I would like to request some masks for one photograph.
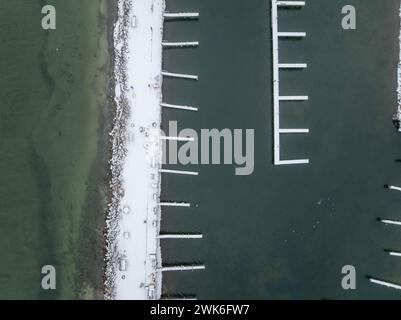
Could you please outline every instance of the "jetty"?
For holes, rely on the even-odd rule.
[[[110,254],[114,256],[115,266],[107,276],[113,278],[114,293],[111,298],[122,300],[136,300],[157,299],[161,297],[162,274],[157,269],[162,265],[159,239],[161,214],[160,197],[161,174],[160,173],[162,150],[160,139],[155,139],[149,134],[152,130],[159,129],[161,124],[162,80],[163,29],[165,4],[164,0],[152,0],[151,4],[147,1],[118,1],[118,17],[115,28],[116,69],[116,91],[115,98],[118,105],[127,106],[125,125],[118,128],[128,136],[135,135],[135,139],[122,139],[126,151],[120,161],[121,169],[121,184],[119,188],[118,209],[121,213],[116,220],[118,225],[111,240],[116,251]]]
[[[205,265],[201,264],[195,264],[191,265],[178,265],[168,266],[164,266],[159,269],[162,272],[181,271],[188,271],[203,270],[206,268]]]
[[[398,40],[399,42],[399,53],[397,71],[397,91],[396,89],[397,95],[397,106],[396,111],[392,118],[392,121],[398,132],[401,132],[401,25],[399,26],[400,30],[400,35]],[[401,2],[400,4],[399,11],[399,15],[400,21],[401,23]]]
[[[199,111],[196,107],[172,104],[163,101],[162,90],[164,77],[187,80],[198,80],[198,75],[170,72],[162,69],[163,50],[176,49],[195,48],[199,46],[199,41],[168,41],[163,39],[164,20],[191,19],[199,19],[199,13],[182,12],[176,13],[165,12],[165,0],[139,1],[128,2],[120,0],[118,4],[118,18],[115,25],[116,89],[115,99],[119,109],[128,108],[126,122],[117,128],[124,131],[121,139],[116,141],[123,141],[126,151],[114,166],[120,168],[121,176],[117,191],[118,196],[111,205],[114,209],[112,220],[113,228],[108,235],[108,257],[114,257],[108,261],[106,275],[107,299],[134,300],[160,299],[162,291],[162,273],[166,271],[204,270],[205,265],[193,264],[163,266],[160,241],[202,239],[203,233],[160,233],[162,208],[191,208],[191,203],[167,200],[160,200],[162,175],[198,176],[200,172],[194,171],[162,168],[163,150],[162,145],[164,141],[192,142],[195,137],[167,136],[161,135],[155,136],[151,134],[155,129],[158,133],[161,128],[162,110],[166,108],[188,111]],[[119,142],[113,148],[121,150]],[[123,139],[128,136],[135,136],[135,139]]]
[[[167,19],[198,19],[199,17],[199,13],[197,12],[187,12],[175,13],[165,12],[164,14],[164,18]]]
[[[401,226],[401,221],[396,220],[384,219],[379,219],[379,221],[385,224],[394,225],[396,225]]]
[[[163,266],[160,264],[158,267],[157,272],[162,279],[161,273],[165,272],[205,270],[205,264],[186,264]],[[204,238],[202,233],[159,233],[157,237],[160,247],[160,241],[162,240],[167,241],[173,239],[177,240],[200,239]],[[172,42],[164,40],[162,44],[163,49],[176,49],[195,48],[199,46],[199,41],[190,41]],[[163,13],[164,19],[175,20],[179,19],[183,20],[188,19],[199,19],[199,13],[195,12],[167,13]],[[171,72],[164,70],[160,74],[165,78],[173,78],[177,79],[198,81],[199,79],[198,75]],[[199,172],[195,171],[176,169],[170,169],[159,167],[159,174],[164,174],[188,176],[198,176]],[[179,105],[163,102],[162,102],[160,107],[185,111],[198,111],[198,108],[184,105]],[[159,207],[190,207],[190,203],[184,202],[178,202],[164,201],[158,203]],[[161,136],[160,140],[178,141],[191,142],[196,140],[192,137]]]
[[[194,112],[198,111],[198,108],[190,106],[181,105],[177,105],[165,103],[161,103],[161,106],[165,108],[177,109],[179,110],[196,111]]]
[[[370,282],[376,284],[387,287],[399,290],[401,290],[401,285],[391,282],[381,280],[374,278],[370,277],[368,278]]]
[[[309,133],[309,129],[288,129],[280,127],[280,101],[306,101],[310,98],[307,96],[280,96],[280,88],[279,84],[280,80],[280,70],[288,69],[301,70],[307,68],[307,63],[283,63],[279,62],[279,38],[287,39],[302,38],[306,37],[306,32],[278,32],[278,8],[301,8],[305,6],[305,1],[287,1],[271,0],[272,41],[273,71],[273,134],[274,138],[273,145],[273,161],[274,165],[284,165],[307,164],[309,163],[309,159],[282,160],[280,154],[280,138],[281,134],[302,134]]]
[[[158,206],[163,207],[190,207],[191,205],[190,203],[184,202],[160,202],[159,201]]]
[[[393,251],[388,251],[389,255],[399,257],[401,257],[401,252]]]
[[[390,185],[388,185],[387,188],[391,190],[400,191],[401,191],[401,187],[394,186]]]
[[[198,80],[198,76],[197,75],[185,74],[179,73],[175,73],[164,71],[162,71],[162,75],[165,77],[168,77],[182,79],[194,80]]]
[[[181,175],[191,175],[195,176],[199,175],[199,172],[194,171],[180,170],[161,169],[160,169],[159,172],[162,173],[167,173]]]
[[[203,235],[201,234],[161,234],[157,237],[160,239],[202,239],[203,237]]]
[[[193,295],[177,295],[173,296],[169,295],[171,296],[163,296],[162,295],[161,300],[197,300],[197,297]]]
[[[191,137],[182,137],[166,136],[160,136],[161,141],[162,140],[173,141],[190,142],[195,141],[195,138]]]
[[[163,48],[178,48],[193,47],[197,47],[199,46],[199,42],[195,41],[191,42],[169,42],[163,41],[162,44]]]

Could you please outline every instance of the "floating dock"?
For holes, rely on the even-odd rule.
[[[202,239],[203,237],[203,235],[201,234],[161,234],[157,237],[160,239]]]
[[[379,221],[385,224],[396,225],[397,225],[401,226],[401,221],[394,220],[384,219],[379,219]]]
[[[390,185],[386,187],[388,188],[388,189],[397,191],[401,191],[401,187],[398,187]]]
[[[304,7],[306,3],[304,2],[306,1],[278,1],[276,0],[278,6],[283,7],[293,7],[295,8]]]
[[[165,48],[184,48],[197,47],[199,46],[199,42],[195,41],[191,42],[169,42],[163,41],[162,45],[164,49]]]
[[[309,99],[308,96],[279,96],[279,101],[307,101]]]
[[[195,171],[179,170],[161,169],[158,171],[161,173],[167,173],[181,175],[189,175],[198,176],[199,174],[199,173]]]
[[[182,110],[198,112],[198,108],[190,106],[178,105],[170,104],[166,103],[162,103],[161,106],[165,108],[168,108]]]
[[[280,69],[303,69],[307,68],[307,63],[279,63],[279,38],[302,38],[306,37],[306,32],[278,32],[278,10],[280,7],[285,8],[300,8],[305,6],[305,1],[284,1],[272,0],[271,16],[272,26],[272,45],[273,67],[273,113],[274,153],[273,165],[285,165],[308,164],[310,159],[282,160],[280,156],[280,134],[290,134],[294,133],[299,134],[309,133],[309,129],[282,129],[280,126],[280,101],[307,101],[309,96],[280,96],[280,90],[279,81]]]
[[[167,20],[170,19],[198,19],[199,17],[199,13],[195,12],[187,12],[175,13],[165,12],[163,16],[165,17],[163,18]]]
[[[201,264],[196,264],[198,265],[193,264],[195,265],[184,265],[168,266],[164,266],[160,268],[160,271],[164,272],[179,271],[188,271],[203,270],[206,268],[205,265]]]
[[[190,203],[184,202],[160,202],[159,201],[158,206],[163,207],[190,207],[191,205]]]
[[[301,63],[279,63],[278,66],[278,68],[283,69],[302,69],[307,68],[307,64]]]
[[[192,271],[205,269],[204,264],[193,264],[187,265],[158,266],[158,273],[177,271]],[[200,233],[172,233],[160,234],[157,236],[158,241],[168,239],[179,239],[183,240],[188,239],[202,239],[204,236]],[[163,49],[180,48],[195,48],[199,46],[199,41],[175,42],[162,41],[162,45]],[[170,13],[164,12],[164,19],[198,19],[200,14],[196,12],[194,13]],[[198,176],[199,172],[195,171],[167,169],[160,167],[158,172],[162,174],[185,175],[190,176]],[[198,81],[198,76],[196,75],[179,73],[174,73],[166,71],[162,71],[162,76],[172,78]],[[160,107],[188,111],[198,111],[198,108],[190,106],[170,104],[168,103],[162,102]],[[159,207],[190,207],[190,203],[182,202],[174,202],[164,201],[158,203]],[[180,141],[189,142],[196,141],[193,137],[160,136],[160,140]]]
[[[179,79],[196,80],[196,81],[198,80],[198,76],[196,75],[187,74],[175,73],[164,71],[162,71],[162,75],[165,77],[177,78]]]
[[[191,142],[195,141],[195,138],[191,137],[184,137],[168,136],[160,136],[160,139],[163,140],[172,141],[187,142]]]
[[[389,255],[399,257],[401,257],[401,252],[392,251],[388,251]]]
[[[369,278],[369,281],[372,283],[391,288],[399,290],[401,290],[401,285],[394,283],[377,279],[375,278]]]
[[[301,38],[306,37],[306,32],[278,32],[278,37],[281,38]]]
[[[197,297],[195,296],[186,295],[184,296],[170,296],[162,297],[161,300],[197,300]]]

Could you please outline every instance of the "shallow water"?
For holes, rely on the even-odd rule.
[[[51,2],[57,9],[57,28],[53,31],[41,30],[41,1],[3,0],[0,4],[0,41],[2,45],[0,52],[0,168],[1,172],[0,195],[0,255],[0,298],[55,298],[98,297],[101,289],[103,207],[105,142],[104,113],[106,102],[105,94],[108,58],[106,24],[106,1],[64,1],[60,0]],[[44,264],[55,265],[57,273],[57,290],[45,291],[40,288],[41,269]]]

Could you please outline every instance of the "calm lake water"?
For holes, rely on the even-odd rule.
[[[57,30],[45,32],[41,27],[41,9],[46,1],[32,0],[1,0],[0,5],[0,112],[0,257],[0,298],[14,299],[61,298],[88,298],[101,297],[102,287],[102,238],[104,215],[104,179],[106,159],[104,117],[106,102],[105,92],[108,60],[106,23],[107,3],[103,0],[58,0],[50,2],[57,9]],[[57,288],[54,292],[41,290],[41,267],[49,264],[55,266],[57,273]]]
[[[199,74],[200,82],[165,80],[164,101],[199,106],[199,113],[164,110],[164,128],[169,120],[178,120],[180,128],[255,129],[255,170],[253,176],[234,176],[234,166],[191,166],[184,169],[200,171],[200,177],[163,176],[163,199],[193,202],[191,209],[165,209],[162,229],[167,232],[203,232],[203,240],[169,240],[163,243],[164,263],[204,262],[207,270],[201,272],[164,274],[164,294],[196,294],[198,298],[345,299],[400,298],[400,292],[370,284],[365,276],[373,276],[401,284],[401,260],[385,254],[384,249],[401,250],[401,229],[377,223],[376,217],[401,219],[401,195],[383,188],[384,184],[401,185],[401,139],[390,122],[396,106],[396,67],[398,60],[398,0],[348,0],[357,10],[357,31],[344,31],[340,26],[342,0],[308,0],[305,9],[280,11],[280,30],[308,32],[306,40],[280,40],[280,57],[283,62],[307,62],[308,70],[281,73],[281,89],[284,94],[308,94],[309,102],[282,104],[282,127],[307,127],[312,131],[308,135],[282,137],[282,158],[309,157],[310,165],[276,167],[272,165],[272,116],[270,2],[266,0],[243,1],[239,0],[168,0],[168,10],[200,11],[200,21],[174,22],[167,23],[165,38],[169,40],[200,40],[199,49],[172,50],[165,52],[165,68],[170,71]],[[40,27],[42,0],[1,0],[0,5],[0,132],[0,298],[101,298],[103,256],[104,186],[106,151],[106,125],[109,114],[106,93],[108,66],[107,39],[107,2],[102,0],[53,0],[57,10],[57,31],[45,32]],[[46,263],[57,268],[57,291],[47,293],[40,288],[41,268]],[[344,291],[341,287],[341,267],[349,264],[355,266],[357,273],[357,291]]]
[[[189,201],[194,204],[191,209],[164,209],[162,229],[166,232],[203,232],[204,240],[167,240],[162,244],[164,263],[191,262],[204,262],[207,270],[198,272],[164,273],[164,294],[196,294],[199,299],[214,298],[323,299],[400,298],[399,291],[373,285],[366,280],[366,275],[401,283],[401,259],[388,256],[384,249],[401,250],[401,230],[396,227],[385,226],[376,221],[377,217],[401,219],[401,194],[383,189],[384,184],[401,184],[401,137],[392,126],[391,117],[396,107],[396,66],[398,62],[399,0],[350,0],[346,2],[357,9],[357,31],[344,31],[341,26],[343,0],[309,0],[303,10],[280,10],[279,27],[280,31],[307,31],[307,38],[302,40],[280,40],[280,57],[282,62],[307,62],[309,68],[304,71],[282,71],[280,86],[283,94],[308,94],[311,100],[304,103],[283,103],[281,115],[282,127],[309,128],[311,134],[282,137],[282,159],[309,157],[310,165],[276,167],[272,165],[272,77],[270,21],[270,1],[262,0],[251,1],[168,0],[169,11],[200,11],[200,21],[170,22],[166,25],[166,40],[200,40],[199,49],[171,50],[165,53],[165,70],[198,74],[201,81],[165,80],[164,97],[165,102],[195,105],[200,108],[198,113],[164,110],[164,128],[169,120],[178,120],[180,128],[255,129],[255,170],[253,175],[241,177],[234,175],[234,166],[190,166],[187,170],[199,170],[199,177],[163,176],[163,199]],[[357,273],[357,290],[346,291],[341,288],[341,268],[345,265],[354,265]]]

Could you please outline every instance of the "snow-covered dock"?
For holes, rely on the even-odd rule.
[[[377,279],[375,278],[369,278],[369,281],[372,283],[391,288],[399,290],[401,290],[401,285],[394,283]]]
[[[205,268],[206,267],[202,264],[198,264],[200,265],[184,265],[168,266],[164,266],[160,268],[160,271],[164,272],[177,271],[187,271],[204,270]]]
[[[164,71],[162,71],[162,75],[165,77],[177,78],[191,80],[198,80],[198,76],[197,75],[185,74],[179,73],[175,73]]]
[[[165,12],[164,14],[164,18],[167,19],[198,19],[199,17],[199,13],[195,12],[187,12],[175,13]]]
[[[380,219],[380,223],[381,222],[388,225],[396,225],[401,226],[401,221],[396,220],[384,219]]]
[[[195,41],[185,42],[171,42],[165,41],[162,44],[164,49],[165,48],[178,48],[193,47],[197,47],[199,46],[199,42]]]
[[[115,244],[118,252],[115,279],[115,298],[124,300],[149,299],[157,299],[161,297],[161,272],[157,270],[161,265],[161,259],[158,235],[160,231],[160,210],[159,203],[161,179],[159,171],[161,160],[161,149],[160,140],[153,137],[152,130],[160,128],[161,120],[162,86],[162,50],[164,13],[165,7],[164,0],[140,1],[119,1],[119,20],[122,25],[127,20],[126,28],[121,35],[125,40],[126,48],[121,52],[125,59],[125,83],[116,83],[116,96],[125,95],[129,110],[126,127],[125,155],[121,170],[121,196],[119,206],[122,213],[118,221],[118,232]]]
[[[165,108],[177,109],[179,110],[196,111],[194,112],[198,111],[198,108],[190,106],[178,105],[170,104],[166,103],[162,103],[161,106]]]
[[[196,47],[200,44],[196,41],[184,42],[169,42],[163,40],[164,19],[197,19],[200,13],[165,13],[165,0],[134,1],[130,0],[118,0],[118,16],[114,29],[115,65],[115,96],[116,108],[113,128],[110,133],[113,153],[110,161],[111,177],[110,187],[112,194],[108,209],[106,237],[107,241],[105,288],[107,299],[135,300],[160,299],[162,294],[162,272],[167,271],[194,270],[203,269],[204,265],[192,265],[162,266],[160,241],[170,239],[203,239],[203,234],[187,233],[160,234],[161,211],[163,207],[177,207],[187,208],[191,206],[189,202],[167,201],[160,200],[162,174],[171,174],[197,176],[198,172],[194,171],[165,169],[161,167],[162,161],[163,141],[169,140],[180,141],[194,141],[193,137],[160,136],[162,109],[167,108],[194,111],[198,108],[164,103],[162,99],[163,77],[197,80],[199,76],[166,72],[162,70],[162,60],[163,48],[177,48]]]
[[[388,189],[397,191],[401,191],[401,187],[399,187],[390,185],[389,184]]]
[[[158,206],[163,207],[189,207],[191,206],[190,203],[184,202],[160,202],[159,201]]]
[[[306,32],[278,32],[278,8],[282,7],[285,8],[292,7],[296,8],[305,6],[305,1],[284,1],[272,0],[271,16],[272,26],[272,45],[273,67],[273,115],[274,151],[273,149],[274,157],[273,161],[275,165],[304,164],[310,163],[308,159],[286,160],[282,160],[280,154],[280,134],[301,133],[309,133],[309,129],[284,129],[280,128],[280,101],[305,101],[309,99],[308,96],[280,96],[280,88],[279,84],[280,80],[280,69],[303,69],[307,68],[307,64],[303,63],[279,63],[279,38],[301,38],[306,37]]]

